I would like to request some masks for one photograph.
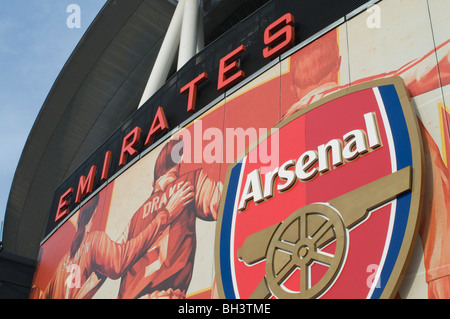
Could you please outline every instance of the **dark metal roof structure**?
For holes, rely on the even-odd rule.
[[[20,159],[13,181],[6,209],[3,242],[3,254],[7,253],[36,260],[54,191],[56,187],[94,151],[110,134],[125,119],[136,109],[174,10],[176,3],[166,0],[128,0],[124,1],[108,1],[89,28],[64,66],[47,97],[32,128]]]

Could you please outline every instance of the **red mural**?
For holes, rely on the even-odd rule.
[[[57,230],[42,246],[33,283],[32,298],[92,298],[108,278],[120,281],[120,286],[116,292],[117,298],[185,298],[193,277],[194,265],[203,261],[195,259],[197,235],[196,224],[199,219],[212,222],[216,220],[224,180],[230,157],[234,160],[262,134],[250,135],[248,129],[272,128],[283,119],[310,104],[349,85],[338,83],[342,61],[336,28],[291,56],[288,72],[279,72],[229,97],[196,122],[192,123],[161,148],[152,167],[145,167],[153,172],[153,186],[138,210],[132,213],[121,239],[114,242],[106,233],[115,183],[110,183]],[[450,204],[450,186],[448,164],[442,157],[435,142],[422,124],[426,169],[426,184],[420,236],[422,243],[430,298],[450,298],[450,259],[448,247]],[[352,80],[351,85],[383,77],[400,76],[404,79],[411,98],[450,84],[450,41],[446,41],[426,55],[411,62],[398,69],[367,78]],[[448,130],[448,110],[443,106],[443,141],[448,151],[450,146]],[[442,57],[434,68],[422,68],[420,64],[438,51]],[[211,287],[207,292],[199,292],[195,297],[210,298],[215,294]],[[173,160],[174,148],[182,158],[179,162]],[[243,150],[236,141],[243,138],[247,140]],[[229,135],[225,134],[227,128],[235,130]],[[380,223],[384,223],[383,214],[380,214]],[[205,163],[205,151],[210,159]],[[236,136],[237,128],[243,130]]]

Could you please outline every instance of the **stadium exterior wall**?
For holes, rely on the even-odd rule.
[[[70,177],[56,191],[45,237],[42,244],[30,298],[429,298],[449,298],[448,218],[450,201],[448,164],[449,134],[450,36],[446,26],[450,13],[450,6],[442,1],[413,1],[385,0],[366,4],[343,15],[307,24],[299,3],[272,1],[199,53],[147,102]]]

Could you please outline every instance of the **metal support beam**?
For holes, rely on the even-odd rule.
[[[180,42],[178,60],[177,68],[178,70],[192,57],[196,54],[197,44],[198,19],[199,13],[199,0],[186,0],[185,4],[182,25]]]
[[[176,8],[159,52],[154,65],[140,102],[138,108],[142,106],[165,82],[177,50],[180,39],[182,20],[184,10],[185,0],[180,0]]]
[[[203,17],[204,13],[203,8],[203,1],[200,1],[199,8],[198,28],[197,31],[197,46],[196,53],[197,53],[204,49],[205,44],[204,39],[204,21]]]
[[[138,108],[142,106],[166,81],[177,51],[179,52],[178,56],[177,69],[179,69],[200,50],[203,49],[204,44],[203,37],[203,16],[201,9],[201,0],[180,0],[176,8],[151,73],[140,102]]]

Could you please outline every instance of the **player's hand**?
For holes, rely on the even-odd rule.
[[[165,209],[169,212],[170,217],[170,221],[176,218],[186,205],[187,206],[194,198],[194,188],[191,183],[186,182],[181,185],[181,187],[173,193],[168,202]]]

